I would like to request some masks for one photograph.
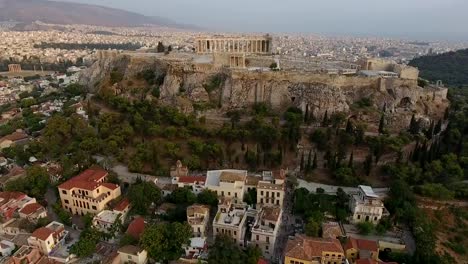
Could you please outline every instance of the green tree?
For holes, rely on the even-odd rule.
[[[309,218],[305,226],[305,233],[307,236],[318,237],[319,237],[320,227],[320,223],[318,223],[313,217]]]
[[[130,186],[128,193],[129,199],[132,205],[133,210],[137,213],[142,215],[146,215],[148,213],[148,209],[152,203],[157,203],[161,198],[161,191],[153,183],[140,181]]]
[[[246,260],[246,255],[238,245],[234,241],[232,238],[226,235],[218,235],[216,238],[215,243],[210,247],[208,259],[208,264],[245,264]]]
[[[357,226],[358,229],[360,234],[364,235],[368,235],[372,233],[374,230],[374,225],[370,222],[360,222],[362,223],[358,223]]]
[[[143,248],[147,250],[150,257],[156,260],[166,262],[177,259],[181,256],[182,252],[181,246],[184,244],[188,244],[189,240],[192,235],[192,228],[186,223],[181,223],[176,222],[172,223],[163,223],[152,225],[146,228],[141,236],[140,243]]]
[[[208,205],[213,206],[213,207],[218,205],[218,197],[216,193],[216,192],[206,189],[199,193],[197,197],[197,201],[198,203]]]
[[[101,238],[103,234],[96,229],[94,228],[88,228],[83,231],[82,231],[80,235],[80,239],[75,244],[74,243],[70,249],[70,253],[74,254],[81,258],[82,257],[86,257],[90,256],[94,253],[95,253],[96,248],[96,244],[98,243]]]
[[[33,165],[35,166],[29,167],[26,171],[26,177],[22,178],[12,181],[8,182],[5,188],[8,191],[18,191],[23,192],[33,197],[37,198],[42,199],[47,190],[50,185],[49,180],[49,176],[45,168],[38,165]]]
[[[162,42],[159,41],[157,45],[157,51],[158,53],[162,53],[165,52],[165,47]]]
[[[379,120],[379,126],[378,130],[379,134],[384,134],[385,132],[385,117],[383,113],[381,116],[380,122]]]

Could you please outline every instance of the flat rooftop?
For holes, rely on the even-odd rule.
[[[235,207],[230,210],[229,211],[224,213],[225,212],[218,211],[217,215],[215,217],[215,222],[213,223],[220,225],[231,226],[235,227],[240,225],[242,221],[246,214],[246,208]]]
[[[97,220],[109,223],[114,223],[120,214],[120,213],[112,211],[106,210],[104,210],[94,217],[94,220]]]
[[[247,171],[245,170],[234,170],[229,169],[227,170],[217,170],[207,171],[207,176],[205,184],[205,186],[219,186],[221,180],[221,176],[224,172],[225,175],[227,173],[231,175],[233,174],[240,175],[244,175],[244,181],[247,175]],[[223,176],[223,178],[225,177],[227,176]]]

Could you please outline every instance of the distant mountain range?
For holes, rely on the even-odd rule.
[[[128,11],[112,8],[94,5],[65,2],[50,1],[44,0],[0,0],[0,21],[15,21],[27,24],[37,21],[53,24],[82,24],[102,26],[132,26],[151,25],[172,27],[179,28],[191,28],[193,26],[178,24],[168,19],[160,17],[151,17]]]

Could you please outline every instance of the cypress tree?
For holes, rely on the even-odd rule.
[[[328,114],[328,110],[326,110],[326,111],[323,118],[322,125],[323,127],[327,127],[329,123]]]
[[[349,168],[353,168],[354,163],[353,159],[354,159],[353,155],[354,155],[352,150],[349,160],[348,165]]]
[[[381,116],[381,118],[379,123],[379,127],[378,130],[379,134],[383,134],[384,132],[385,121],[385,117],[383,113]]]
[[[300,163],[300,171],[303,171],[304,167],[304,152],[302,152]]]
[[[350,119],[348,119],[346,126],[346,133],[348,134],[352,134],[354,133],[352,124]]]
[[[282,164],[283,160],[283,150],[281,146],[279,145],[278,144],[279,152],[279,161],[280,165]]]
[[[419,160],[420,155],[420,151],[419,142],[417,142],[414,149],[412,156],[412,161],[415,162]]]
[[[312,150],[309,150],[307,162],[306,171],[310,172],[309,171],[311,170],[312,164]]]
[[[372,168],[372,153],[369,153],[364,163],[364,167],[366,175],[369,176]]]
[[[426,132],[426,136],[429,140],[430,139],[433,137],[435,128],[434,121],[431,121],[430,125]]]
[[[316,169],[318,167],[317,160],[317,152],[315,152],[314,155],[312,167],[312,169]]]
[[[442,121],[443,120],[439,119],[434,129],[434,135],[436,135],[440,133],[442,128]]]

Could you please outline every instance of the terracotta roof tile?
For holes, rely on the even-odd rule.
[[[351,249],[352,248],[356,249],[361,250],[378,251],[379,248],[377,243],[378,242],[369,240],[361,239],[357,239],[350,237],[347,242],[345,246],[345,250]]]
[[[300,235],[291,240],[288,240],[286,248],[285,255],[290,257],[299,259],[309,261],[315,260],[322,257],[322,252],[326,251],[340,253],[344,254],[343,250],[340,243],[338,239],[328,239],[307,237],[303,235]]]
[[[145,229],[145,223],[144,218],[140,217],[137,217],[130,223],[127,229],[126,233],[131,236],[138,240]]]
[[[50,236],[54,233],[54,231],[50,229],[45,227],[41,227],[41,228],[36,229],[32,234],[31,236],[35,237],[43,241],[44,241]]]
[[[128,199],[129,198],[125,198],[121,200],[114,208],[115,211],[123,211],[129,207],[130,203]]]
[[[19,212],[26,215],[29,215],[34,213],[41,209],[43,209],[45,208],[41,205],[37,203],[32,203],[24,206]]]
[[[178,182],[181,183],[188,183],[203,182],[203,184],[206,180],[206,176],[180,176]]]
[[[76,188],[88,190],[93,190],[99,186],[101,180],[108,175],[107,171],[101,168],[97,167],[87,169],[80,174],[59,185],[58,188],[70,190],[73,188]],[[115,186],[114,184],[111,185]]]

